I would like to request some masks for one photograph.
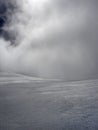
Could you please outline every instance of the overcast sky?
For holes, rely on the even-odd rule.
[[[66,80],[77,80],[93,78],[98,78],[98,0],[16,0],[0,0],[0,71],[8,71],[29,74],[34,76],[38,76],[48,78],[62,78]]]

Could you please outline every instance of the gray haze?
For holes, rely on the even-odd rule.
[[[0,28],[1,31],[0,36],[0,71],[15,72],[29,74],[35,76],[43,77],[48,78],[62,78],[66,80],[78,80],[92,78],[98,78],[98,50],[97,52],[98,46],[98,5],[98,0],[16,0],[18,1],[12,0],[4,1],[0,0],[1,5],[0,8],[6,5],[6,10],[2,12],[1,8],[0,17],[4,14],[4,24]]]

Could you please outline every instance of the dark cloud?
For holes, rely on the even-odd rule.
[[[7,29],[5,29],[9,24],[11,21],[14,14],[18,8],[18,7],[15,0],[11,1],[13,0],[6,0],[8,1],[4,0],[0,0],[0,37],[5,39],[6,40],[10,40],[12,44],[13,35],[12,37],[13,34]]]

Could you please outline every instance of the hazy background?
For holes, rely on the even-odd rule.
[[[0,0],[0,71],[10,72],[14,72],[28,74],[34,76],[49,78],[62,78],[66,80],[79,80],[93,78],[98,78],[98,19],[98,0],[16,0]]]

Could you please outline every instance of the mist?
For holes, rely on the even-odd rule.
[[[68,80],[80,80],[87,79],[98,78],[98,38],[97,33],[98,35],[98,4],[97,0],[66,0],[18,0],[20,1],[12,0],[4,1],[0,0],[0,72],[12,72],[21,73],[34,76],[46,78],[58,78]]]

